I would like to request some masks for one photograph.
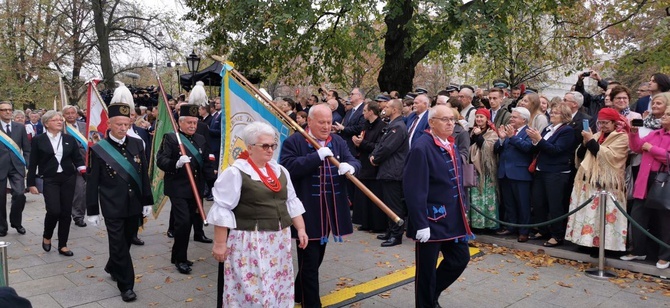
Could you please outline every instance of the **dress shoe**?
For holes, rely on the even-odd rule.
[[[185,263],[189,266],[193,266],[194,263],[192,261],[188,260],[182,262]],[[173,264],[175,264],[175,261],[173,260],[170,262]]]
[[[135,245],[140,245],[140,246],[145,244],[143,240],[139,239],[136,235],[135,237],[131,239],[131,243]]]
[[[205,197],[205,200],[208,201],[213,201],[213,199],[214,201],[213,196],[209,196]]]
[[[172,238],[174,238],[173,231],[169,230],[166,232],[167,237]]]
[[[509,235],[513,234],[513,232],[509,230],[505,229],[501,230],[496,232],[497,235]]]
[[[545,239],[549,239],[549,237],[547,236],[545,236],[538,232],[539,233],[535,233],[531,234],[528,236],[529,240]]]
[[[194,241],[204,243],[212,243],[213,241],[213,240],[209,238],[204,235],[200,236],[194,237]]]
[[[633,254],[629,254],[627,255],[621,256],[620,259],[625,261],[640,260],[644,260],[646,259],[646,255],[641,256],[631,255]]]
[[[178,271],[183,274],[189,274],[192,270],[190,266],[185,262],[178,262],[175,264]]]
[[[65,251],[61,248],[58,250],[59,254],[66,256],[68,256],[69,257],[74,255],[72,251],[70,250]]]
[[[518,242],[527,242],[528,240],[528,235],[519,235],[517,239]]]
[[[0,237],[4,237],[8,234],[7,233],[6,231],[0,231]]]
[[[121,293],[122,300],[125,302],[129,302],[133,301],[137,299],[137,295],[135,293],[132,289],[130,289]]]
[[[75,220],[75,225],[79,227],[85,227],[88,225],[81,219],[79,220]]]
[[[376,238],[379,240],[385,240],[383,241],[389,240],[390,236],[390,233],[387,232],[387,233],[377,235]]]
[[[47,252],[49,252],[51,249],[51,243],[46,244],[44,239],[43,238],[42,246],[43,250]]]
[[[563,239],[558,240],[554,238],[551,238],[550,240],[543,243],[543,246],[546,247],[554,247],[558,246],[563,245]]]
[[[400,238],[390,237],[389,239],[381,243],[381,247],[390,247],[402,244],[402,240]]]
[[[16,226],[12,225],[11,227],[16,229],[19,234],[26,234],[26,229],[24,227],[20,226]]]

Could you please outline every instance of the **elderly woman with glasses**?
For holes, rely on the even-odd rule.
[[[277,133],[273,127],[261,122],[254,122],[245,127],[242,136],[247,148],[229,167],[220,174],[213,188],[214,203],[208,214],[207,220],[215,226],[214,246],[211,253],[217,261],[223,262],[225,271],[223,303],[225,307],[241,307],[259,305],[266,307],[292,307],[294,303],[293,261],[291,251],[291,224],[296,228],[300,248],[306,248],[308,240],[302,215],[305,211],[302,203],[297,197],[288,171],[272,159],[277,146],[275,137]]]
[[[628,133],[630,129],[626,118],[615,109],[606,107],[599,111],[597,124],[600,131],[594,134],[589,130],[582,131],[583,143],[578,147],[576,155],[577,159],[576,164],[579,168],[577,172],[571,197],[570,210],[574,210],[596,192],[604,190],[613,194],[624,207],[626,203],[625,176],[624,172],[629,148],[628,144],[629,140]],[[569,217],[565,239],[584,247],[598,247],[603,244],[607,250],[626,251],[627,221],[623,214],[610,202],[606,210],[606,221],[605,226],[600,225],[598,217],[601,200],[597,196],[591,203],[573,215]],[[599,229],[605,227],[605,236],[604,244],[599,236]]]

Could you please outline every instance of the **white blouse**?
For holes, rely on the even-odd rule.
[[[210,209],[207,216],[207,221],[216,226],[225,227],[233,229],[236,228],[236,220],[232,210],[237,206],[240,198],[242,182],[241,171],[247,174],[255,181],[262,181],[246,159],[237,159],[232,165],[220,173],[212,189],[212,194],[214,199],[214,203]],[[290,217],[293,218],[304,213],[305,211],[303,204],[297,196],[288,171],[274,160],[272,160],[268,163],[278,177],[284,172],[287,179],[287,200],[286,204]],[[268,175],[264,167],[258,169],[265,175]]]

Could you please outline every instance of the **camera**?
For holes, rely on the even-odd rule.
[[[580,76],[584,77],[588,77],[590,76],[592,72],[590,71],[586,72],[582,73],[582,75]]]
[[[633,119],[631,122],[631,126],[638,127],[642,127],[644,126],[644,122],[643,119]]]

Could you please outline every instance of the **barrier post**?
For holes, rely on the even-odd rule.
[[[599,211],[599,246],[598,267],[596,268],[589,269],[585,271],[586,276],[597,279],[607,279],[612,278],[617,276],[610,271],[606,271],[604,268],[605,264],[605,234],[606,214],[607,200],[609,196],[607,191],[601,190],[599,193],[599,205],[598,203]]]
[[[8,255],[7,254],[7,248],[10,244],[9,242],[1,241],[0,242],[0,286],[5,287],[3,286],[8,286],[8,278],[9,270],[7,262]]]

